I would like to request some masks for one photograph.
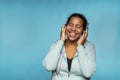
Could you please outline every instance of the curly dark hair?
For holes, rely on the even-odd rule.
[[[87,20],[83,14],[75,13],[72,14],[68,17],[65,25],[68,25],[69,22],[72,17],[77,17],[81,19],[82,19],[83,23],[83,30],[85,30],[86,29],[88,25],[88,21]]]

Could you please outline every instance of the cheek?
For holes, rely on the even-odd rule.
[[[83,32],[83,30],[79,30],[76,32],[78,32],[80,36]]]
[[[68,26],[67,25],[66,30],[69,30],[72,29]]]
[[[67,33],[71,30],[69,28],[66,28],[66,33]]]
[[[69,33],[67,29],[66,32],[67,36]]]

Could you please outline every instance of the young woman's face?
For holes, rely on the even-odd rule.
[[[83,22],[81,18],[77,17],[72,17],[69,22],[66,28],[66,33],[68,37],[69,40],[72,41],[77,41],[79,39],[83,32]]]

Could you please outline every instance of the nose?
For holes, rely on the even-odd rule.
[[[76,26],[74,24],[72,27],[72,30],[76,30]]]

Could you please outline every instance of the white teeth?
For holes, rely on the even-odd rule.
[[[72,37],[76,36],[75,35],[75,33],[71,32],[70,35]]]

